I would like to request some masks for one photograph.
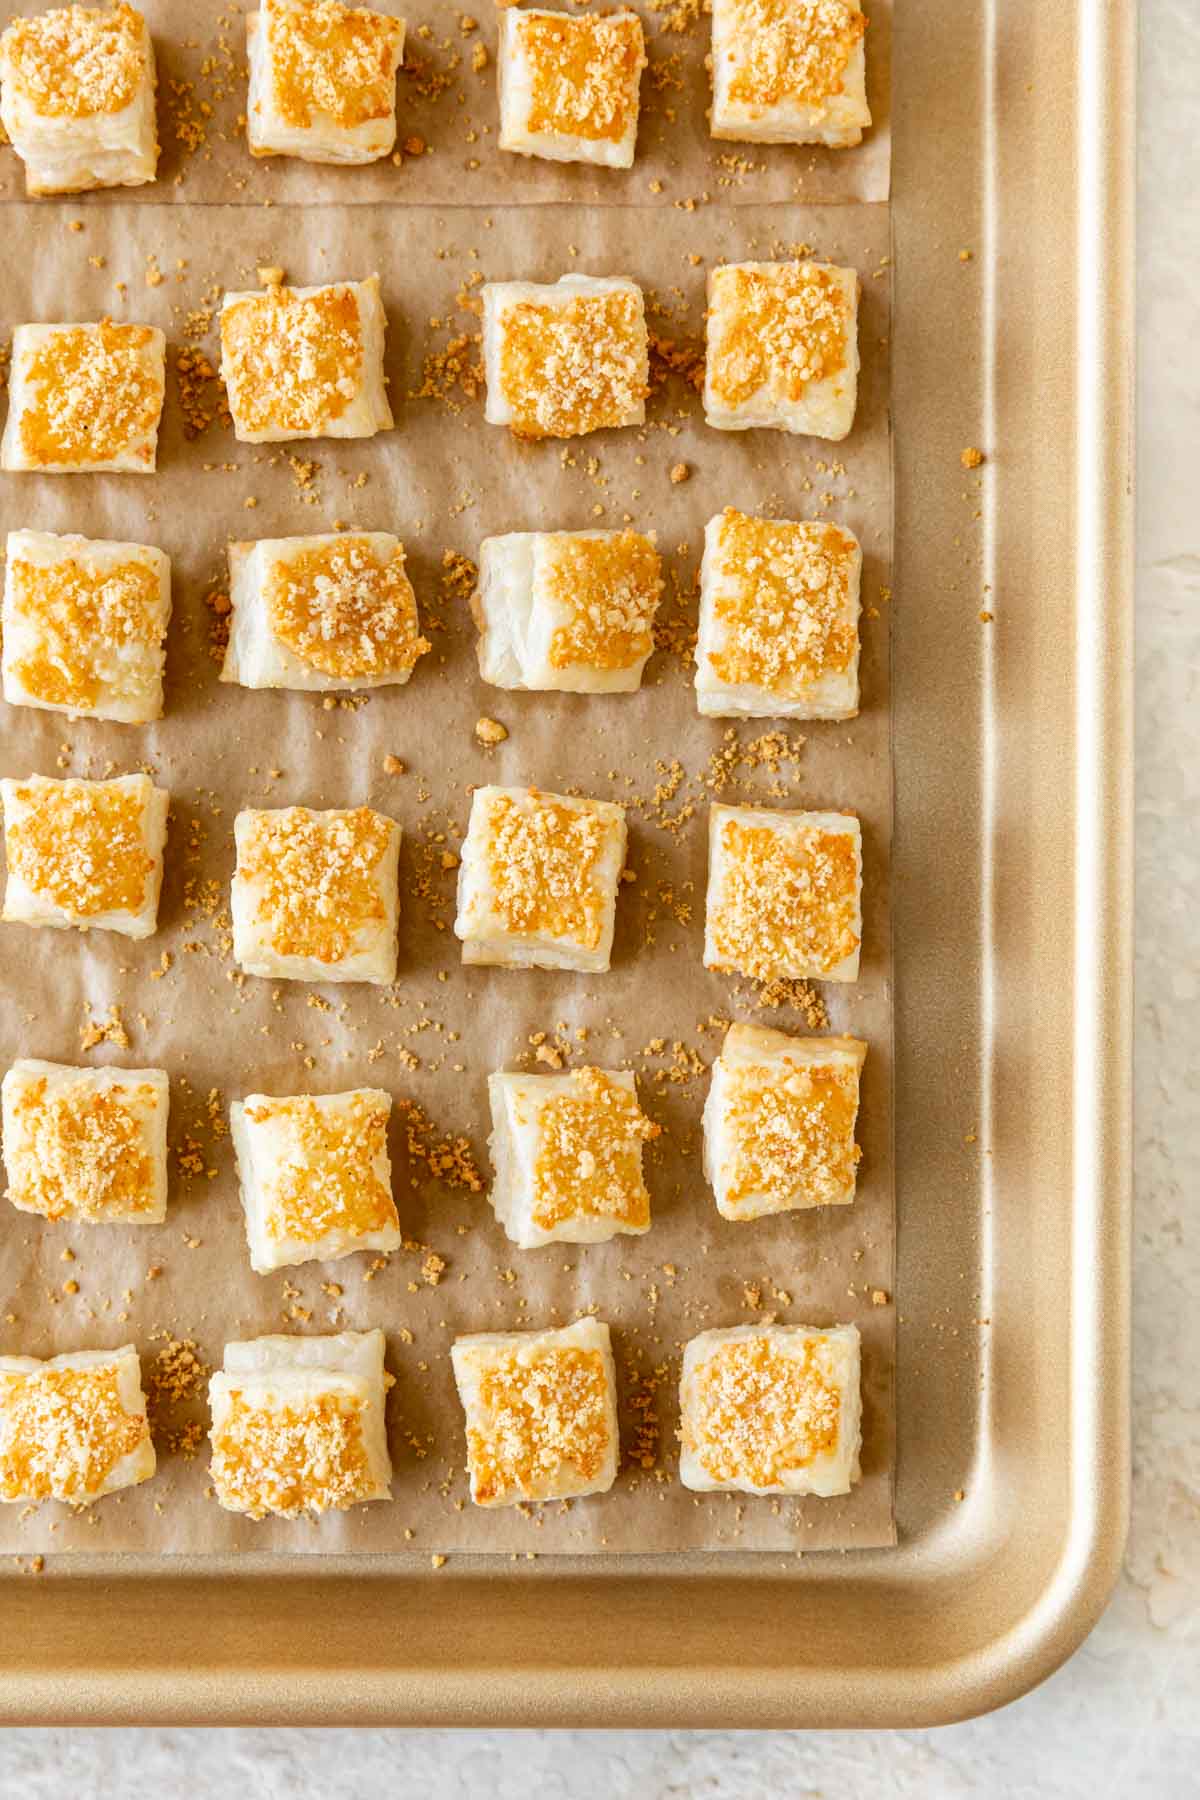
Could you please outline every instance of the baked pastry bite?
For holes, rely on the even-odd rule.
[[[386,321],[377,274],[363,281],[294,288],[278,284],[260,290],[225,293],[220,316],[221,371],[237,440],[250,443],[315,438],[367,438],[393,426],[383,367]]]
[[[248,687],[338,691],[406,684],[418,659],[432,647],[419,631],[416,599],[405,568],[404,546],[390,533],[375,532],[270,539],[229,545],[231,629],[220,680]]]
[[[47,1360],[18,1356],[0,1356],[0,1502],[30,1504],[51,1499],[84,1506],[114,1491],[139,1484],[155,1474],[156,1458],[148,1423],[138,1354],[131,1344],[112,1351],[82,1350],[63,1353]]]
[[[703,1116],[704,1169],[721,1215],[729,1220],[749,1220],[786,1211],[852,1203],[860,1154],[854,1135],[859,1099],[859,1076],[868,1050],[865,1042],[849,1037],[807,1038],[736,1022],[727,1032],[720,1056],[715,1061]]]
[[[827,521],[800,522],[755,518],[728,507],[706,525],[701,577],[695,684],[698,709],[705,716],[846,720],[858,713],[859,622],[862,551],[853,533]]]
[[[864,40],[867,23],[858,0],[712,0],[712,43],[713,99],[711,129],[714,138],[763,143],[819,144],[834,148],[857,146],[872,119],[867,102]]]
[[[249,79],[247,130],[249,149],[254,156],[288,155],[316,163],[363,164],[391,153],[396,138],[396,74],[404,52],[405,21],[365,7],[339,4],[339,0],[261,0],[260,10],[246,14]]]
[[[481,635],[477,647],[481,679],[501,688],[592,693],[637,691],[653,645],[653,623],[663,585],[660,561],[653,538],[632,531],[522,532],[484,539],[479,552],[479,586],[471,605]]]
[[[861,833],[858,819],[850,813],[785,811],[715,804],[710,807],[709,857],[704,964],[708,968],[733,970],[757,980],[812,978],[841,982],[857,981],[861,946]]]
[[[26,190],[30,196],[65,194],[91,189],[141,185],[154,181],[159,148],[155,120],[155,60],[144,16],[122,0],[110,9],[68,5],[31,18],[14,18],[0,38],[0,120],[25,168]]]
[[[15,326],[12,341],[8,414],[0,449],[0,465],[5,471],[53,473],[94,472],[155,473],[157,440],[165,390],[165,338],[159,328],[136,324],[118,324],[106,318],[96,323],[28,324]]]
[[[19,1211],[85,1224],[159,1224],[166,1217],[169,1080],[163,1069],[82,1068],[33,1059],[19,1059],[5,1074],[1,1085],[4,1151],[8,1180],[6,1198]]]
[[[170,562],[163,552],[150,546],[19,529],[8,534],[3,609],[3,693],[10,704],[125,723],[147,723],[162,717],[164,645],[171,608]]]
[[[306,1262],[335,1260],[360,1250],[385,1252],[398,1248],[402,1239],[392,1191],[387,1136],[391,1097],[379,1089],[358,1089],[330,1095],[280,1097],[252,1094],[230,1107],[231,1134],[236,1154],[251,1265],[258,1274]]]
[[[588,1316],[562,1329],[475,1334],[458,1338],[450,1350],[455,1378],[464,1409],[471,1496],[474,1504],[493,1507],[572,1498],[608,1491],[616,1478],[619,1451],[615,1374],[608,1325]]]
[[[685,1345],[680,1396],[680,1481],[694,1491],[728,1490],[759,1495],[845,1495],[860,1477],[861,1409],[859,1330],[851,1325],[821,1330],[803,1326],[757,1325],[705,1331]]]
[[[463,963],[603,972],[609,968],[615,921],[616,895],[624,862],[627,836],[624,810],[619,804],[522,788],[483,786],[474,792],[467,836],[462,846],[455,933],[463,942]]]
[[[555,1242],[604,1242],[619,1234],[642,1234],[650,1228],[650,1199],[642,1171],[642,1147],[660,1132],[640,1109],[634,1073],[586,1067],[548,1076],[493,1072],[488,1083],[493,1130],[488,1142],[495,1173],[489,1197],[494,1213],[510,1239],[524,1249]]]
[[[389,984],[396,976],[400,827],[391,818],[368,809],[314,811],[300,806],[276,810],[244,810],[235,819],[237,865],[232,885],[233,956],[247,973],[289,980]]]
[[[838,441],[849,435],[856,409],[859,362],[857,322],[859,282],[855,270],[821,262],[735,263],[714,268],[709,274],[704,405],[707,424],[721,430],[767,428]]]
[[[58,928],[105,929],[133,938],[149,937],[156,929],[170,795],[141,773],[102,781],[39,777],[0,780],[7,862],[7,879],[2,917],[5,921]]]
[[[631,279],[565,275],[552,285],[523,282],[489,283],[483,286],[483,347],[487,390],[485,416],[488,422],[508,425],[515,436],[526,438],[569,438],[602,429],[644,424],[649,381],[648,340],[642,291]]]
[[[225,1345],[223,1370],[213,1374],[209,1386],[212,1455],[210,1471],[217,1500],[224,1509],[259,1519],[271,1514],[288,1518],[339,1511],[364,1502],[390,1499],[391,1465],[386,1434],[385,1397],[391,1382],[384,1369],[385,1339],[381,1329],[309,1337],[274,1335]]]
[[[647,62],[642,20],[627,9],[578,17],[536,8],[520,11],[512,6],[500,13],[497,61],[500,113],[500,148],[529,156],[623,168],[633,166],[638,124],[640,79]]]

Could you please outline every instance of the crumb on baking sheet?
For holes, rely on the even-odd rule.
[[[404,1121],[406,1150],[411,1161],[419,1165],[434,1179],[453,1188],[462,1188],[474,1193],[481,1193],[486,1185],[474,1156],[469,1140],[463,1135],[447,1136],[439,1131],[419,1103],[405,1098],[398,1098],[395,1103],[396,1111]]]
[[[107,1017],[101,1021],[92,1017],[90,1007],[85,1007],[84,1021],[79,1030],[79,1050],[86,1052],[103,1043],[110,1043],[121,1049],[130,1049],[131,1041],[128,1031],[123,1021],[119,1007],[115,1003],[109,1006]]]

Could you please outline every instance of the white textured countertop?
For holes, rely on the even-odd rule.
[[[942,1731],[848,1734],[218,1731],[0,1732],[0,1794],[7,1800],[119,1800],[126,1795],[260,1800],[393,1800],[418,1793],[430,1800],[591,1800],[817,1800],[821,1796],[955,1800],[959,1796],[1174,1800],[1200,1795],[1200,1019],[1200,483],[1200,365],[1196,332],[1200,237],[1195,141],[1200,124],[1200,7],[1195,0],[1143,0],[1140,278],[1140,368],[1138,925],[1134,1525],[1122,1581],[1105,1618],[1072,1662],[1034,1694],[997,1715]]]

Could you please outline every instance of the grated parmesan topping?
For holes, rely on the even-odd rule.
[[[850,835],[792,822],[783,830],[726,819],[720,829],[723,880],[708,921],[719,966],[733,967],[757,979],[769,979],[783,970],[802,968],[817,973],[834,968],[853,952],[860,940],[856,927],[858,879],[854,845]]]
[[[390,1189],[380,1178],[374,1165],[386,1142],[388,1107],[355,1093],[344,1110],[332,1111],[306,1096],[246,1105],[245,1118],[253,1125],[282,1119],[287,1125],[286,1142],[273,1149],[273,1164],[262,1179],[266,1233],[271,1239],[315,1243],[334,1231],[360,1237],[399,1224]]]
[[[709,383],[716,397],[733,408],[764,392],[777,401],[798,403],[809,384],[836,376],[846,365],[848,319],[846,301],[835,274],[824,266],[809,261],[760,265],[731,265],[713,270],[710,303],[708,345]]]
[[[61,327],[31,352],[23,370],[30,387],[19,419],[20,441],[28,458],[45,465],[110,461],[124,454],[135,454],[149,465],[154,457],[154,444],[145,442],[156,431],[163,400],[163,379],[160,358],[148,352],[155,335],[148,326],[117,324],[107,319],[95,324]]]
[[[640,296],[634,291],[612,291],[601,294],[575,294],[559,305],[524,299],[507,308],[501,316],[500,387],[512,414],[511,429],[516,435],[533,438],[568,437],[629,423],[648,392],[648,347]]]
[[[148,879],[157,863],[145,848],[145,792],[118,781],[100,782],[36,778],[15,788],[20,811],[6,821],[6,847],[9,867],[33,892],[43,895],[70,917],[83,920],[107,913],[139,913],[145,902]]]
[[[9,568],[7,600],[14,613],[37,628],[37,650],[15,663],[13,673],[27,693],[48,704],[92,710],[100,699],[140,700],[159,679],[158,652],[163,638],[160,579],[156,567],[133,560],[97,569],[70,557],[50,565],[15,559]]]
[[[362,1415],[366,1401],[357,1393],[339,1391],[322,1394],[300,1405],[272,1405],[248,1398],[242,1389],[230,1390],[229,1409],[219,1429],[214,1429],[211,1476],[222,1504],[260,1519],[268,1513],[289,1514],[343,1510],[374,1495],[375,1488],[363,1435]]]
[[[569,807],[530,790],[528,805],[521,805],[504,793],[492,799],[488,817],[488,862],[493,907],[507,932],[515,935],[569,938],[581,948],[592,950],[600,943],[609,897],[596,872],[614,828],[607,818],[596,811]]]
[[[714,1346],[693,1376],[682,1429],[683,1443],[696,1457],[711,1480],[723,1482],[741,1481],[760,1489],[779,1485],[786,1474],[809,1467],[816,1458],[836,1450],[840,1418],[840,1393],[833,1370],[829,1339],[809,1339],[797,1351],[784,1351],[766,1335],[725,1341]]]
[[[38,116],[80,120],[119,113],[129,105],[150,73],[144,19],[123,0],[110,11],[93,10],[77,5],[53,10],[35,18],[13,20],[0,43],[6,71]]]
[[[221,314],[222,370],[228,388],[230,408],[239,426],[250,431],[280,430],[315,433],[345,412],[359,391],[363,358],[363,336],[357,295],[349,284],[336,284],[303,296],[281,285],[225,304]]]
[[[640,76],[646,62],[642,25],[636,16],[627,13],[578,18],[538,14],[518,18],[519,39],[531,76],[531,97],[527,125],[529,131],[576,137],[590,141],[621,142],[637,114]]]
[[[49,1090],[45,1076],[23,1086],[13,1101],[13,1116],[21,1134],[5,1144],[12,1200],[52,1220],[68,1217],[93,1222],[127,1219],[155,1208],[155,1163],[146,1145],[146,1115],[158,1106],[158,1094],[146,1083],[98,1089],[86,1078]]]
[[[377,870],[391,840],[391,821],[367,808],[317,813],[301,807],[255,814],[239,866],[239,877],[256,888],[256,916],[270,948],[281,956],[309,957],[329,965],[350,956],[360,935],[386,921],[387,912]]]
[[[575,1092],[554,1094],[538,1111],[539,1146],[533,1170],[532,1221],[546,1231],[567,1220],[585,1217],[611,1218],[641,1229],[650,1223],[649,1197],[642,1174],[642,1144],[658,1136],[660,1129],[643,1114],[635,1096],[601,1069],[587,1068],[570,1072]]]
[[[574,1347],[547,1347],[534,1353],[490,1352],[480,1372],[477,1407],[467,1431],[467,1447],[475,1497],[481,1503],[504,1501],[517,1495],[532,1499],[555,1491],[566,1472],[586,1482],[595,1479],[610,1449],[609,1390],[604,1360],[598,1351]]]
[[[720,629],[720,647],[708,655],[717,678],[730,685],[753,685],[785,699],[799,698],[824,676],[848,670],[857,647],[857,629],[850,615],[850,590],[855,541],[833,524],[764,521],[727,508],[723,514],[717,542],[717,582],[713,616]]]
[[[789,103],[817,107],[844,91],[844,76],[851,56],[864,35],[867,22],[856,0],[730,0],[730,100],[751,106],[767,108]]]
[[[398,20],[365,9],[349,7],[334,0],[264,0],[263,11],[275,107],[286,125],[303,129],[313,126],[315,114],[321,114],[338,128],[351,129],[393,114],[395,73],[402,29]]]
[[[559,626],[550,637],[549,660],[552,668],[563,669],[582,664],[598,670],[626,669],[645,659],[652,649],[652,623],[662,589],[659,557],[651,541],[642,534],[628,530],[598,538],[564,535],[556,538],[546,574],[547,598],[570,613],[570,625]]]
[[[24,1497],[82,1502],[98,1495],[118,1464],[137,1450],[150,1434],[146,1416],[126,1411],[119,1392],[119,1372],[114,1366],[83,1369],[43,1369],[27,1373],[0,1372],[0,1492],[9,1501]]]
[[[419,633],[415,595],[405,572],[405,552],[399,547],[382,562],[365,536],[343,536],[331,544],[314,546],[271,563],[264,586],[272,631],[305,665],[337,678],[376,677],[408,671],[431,646]]]
[[[861,1152],[853,1140],[859,1088],[857,1069],[836,1065],[801,1065],[782,1069],[777,1065],[744,1066],[728,1071],[724,1114],[733,1150],[727,1176],[727,1199],[732,1205],[762,1193],[777,1203],[831,1204],[842,1199],[853,1180]]]

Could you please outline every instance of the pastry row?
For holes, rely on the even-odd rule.
[[[222,1507],[249,1517],[319,1515],[391,1497],[392,1470],[385,1413],[386,1392],[395,1379],[386,1372],[384,1333],[379,1329],[308,1337],[278,1335],[225,1345],[224,1367],[209,1380],[212,1491]],[[707,1330],[684,1346],[680,1399],[680,1480],[688,1489],[767,1495],[842,1495],[860,1478],[861,1423],[860,1339],[856,1327],[771,1326]],[[610,1490],[616,1478],[620,1452],[615,1371],[608,1324],[587,1316],[566,1328],[460,1336],[449,1351],[465,1421],[465,1452],[472,1501],[490,1507],[574,1499]],[[81,1505],[152,1478],[156,1465],[136,1349],[129,1344],[115,1351],[75,1351],[49,1359],[0,1356],[0,1501],[29,1505],[49,1498]]]
[[[831,522],[761,519],[727,508],[705,526],[695,681],[698,711],[707,716],[845,720],[858,713],[862,550],[852,532]],[[146,724],[162,716],[166,636],[171,612],[171,567],[163,551],[151,546],[18,529],[7,536],[3,615],[3,696],[10,704],[124,723]],[[405,684],[427,650],[401,540],[385,532],[346,532],[229,544],[229,637],[220,679],[248,688],[336,692]],[[635,692],[654,645],[653,626],[664,582],[654,536],[626,529],[511,533],[483,540],[471,609],[478,628],[478,667],[483,681],[498,688],[583,693]]]
[[[393,819],[366,807],[322,811],[291,807],[238,812],[234,825],[237,862],[231,890],[234,958],[245,972],[278,980],[390,983],[396,979],[400,828]],[[523,787],[475,788],[459,865],[455,933],[462,942],[463,964],[599,972],[608,971],[626,854],[626,810],[617,803]],[[860,821],[852,813],[795,811],[711,804],[704,966],[757,978],[857,981],[862,934],[862,861]],[[7,869],[2,919],[32,926],[108,930],[141,939],[156,931],[169,797],[143,773],[102,780],[31,778],[0,781]]]
[[[155,57],[145,18],[124,0],[108,11],[73,5],[13,21],[0,39],[0,118],[25,168],[28,193],[50,195],[153,182],[158,158]],[[330,0],[263,0],[246,18],[248,85],[245,120],[249,151],[256,157],[289,156],[317,163],[363,164],[391,154],[396,141],[396,76],[404,53],[405,21],[395,16]],[[844,147],[857,144],[871,119],[865,91],[865,19],[858,0],[712,0],[713,137],[725,139]],[[510,8],[501,13],[497,57],[500,149],[549,160],[629,168],[635,157],[641,79],[647,61],[642,20],[628,9],[579,18],[539,8]]]
[[[854,1137],[866,1044],[850,1037],[798,1037],[753,1025],[732,1024],[713,1068],[703,1120],[704,1168],[721,1216],[739,1222],[790,1211],[853,1203],[860,1152]],[[510,1240],[525,1250],[558,1242],[595,1243],[651,1229],[650,1197],[643,1174],[643,1149],[661,1130],[641,1110],[634,1073],[582,1067],[555,1074],[493,1073],[489,1078],[493,1211]],[[391,1099],[384,1090],[363,1088],[335,1094],[247,1097],[229,1110],[251,1266],[260,1275],[307,1262],[329,1262],[364,1250],[384,1254],[402,1246],[387,1144]],[[87,1068],[24,1058],[7,1070],[1,1087],[8,1202],[24,1213],[79,1224],[155,1225],[166,1218],[169,1085],[164,1069]]]
[[[775,429],[832,440],[845,439],[852,426],[857,402],[859,281],[854,269],[810,261],[723,263],[709,273],[704,403],[706,423],[719,430]],[[262,289],[225,293],[220,315],[221,375],[236,438],[243,443],[369,438],[394,426],[384,369],[386,321],[378,275],[363,280],[293,288],[276,281]],[[650,386],[649,342],[642,289],[631,279],[570,274],[553,283],[489,282],[482,287],[485,418],[524,439],[571,438],[604,429],[643,425]],[[153,474],[164,399],[166,340],[157,326],[104,321],[19,324],[13,330],[8,418],[0,445],[0,467],[9,472]]]

